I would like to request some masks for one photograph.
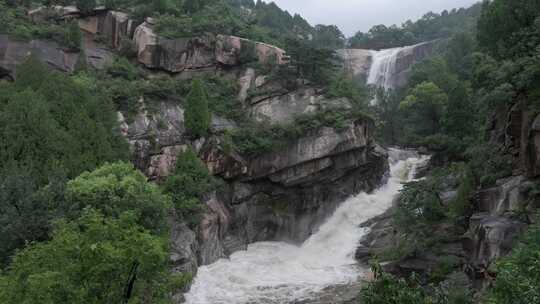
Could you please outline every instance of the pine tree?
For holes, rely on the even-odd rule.
[[[186,128],[193,136],[200,137],[207,135],[210,123],[211,117],[208,107],[208,98],[202,83],[198,78],[192,81],[192,86],[185,105],[185,124]]]

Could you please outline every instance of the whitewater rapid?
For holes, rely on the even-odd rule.
[[[368,232],[368,228],[360,228],[360,224],[385,212],[392,204],[393,199],[406,182],[412,180],[417,166],[428,159],[424,156],[419,156],[412,152],[393,149],[389,150],[390,175],[385,185],[370,194],[363,193],[345,200],[312,237],[299,246],[281,242],[262,242],[249,245],[247,250],[234,253],[227,259],[222,259],[210,265],[200,267],[190,291],[185,296],[188,304],[273,304],[294,303],[315,298],[320,292],[329,287],[357,282],[370,270],[365,267],[358,266],[354,258],[355,251],[361,238]]]

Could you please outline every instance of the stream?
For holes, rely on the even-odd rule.
[[[260,242],[249,245],[247,250],[234,253],[227,259],[222,259],[210,265],[200,267],[190,290],[185,296],[188,304],[257,304],[318,303],[323,294],[340,286],[357,286],[370,270],[367,266],[358,265],[354,258],[355,251],[361,238],[368,232],[368,228],[361,228],[360,224],[383,213],[391,207],[394,198],[402,188],[404,183],[413,179],[417,167],[427,161],[428,156],[420,156],[413,152],[395,149],[389,149],[390,174],[385,184],[371,193],[361,193],[344,201],[319,229],[316,233],[299,246],[282,242]]]

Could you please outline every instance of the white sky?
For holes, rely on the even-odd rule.
[[[279,7],[288,11],[292,14],[297,13],[301,15],[313,25],[318,24],[335,24],[342,30],[347,37],[352,36],[356,31],[360,30],[366,32],[374,25],[382,24],[389,25],[395,24],[399,25],[403,22],[409,19],[416,20],[429,11],[439,12],[445,9],[449,9],[463,7],[467,7],[481,0],[274,0]],[[272,2],[272,0],[265,0],[265,2]]]

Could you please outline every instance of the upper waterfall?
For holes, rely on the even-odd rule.
[[[368,75],[366,83],[373,86],[387,90],[395,88],[394,76],[396,73],[396,66],[398,55],[407,47],[402,47],[398,48],[395,48],[378,51],[371,51],[372,61],[370,69]]]
[[[387,90],[401,87],[406,84],[411,67],[416,63],[425,59],[433,55],[438,40],[415,44],[414,45],[376,51],[375,50],[351,49],[338,50],[338,55],[342,58],[345,71],[351,77],[360,82]]]

